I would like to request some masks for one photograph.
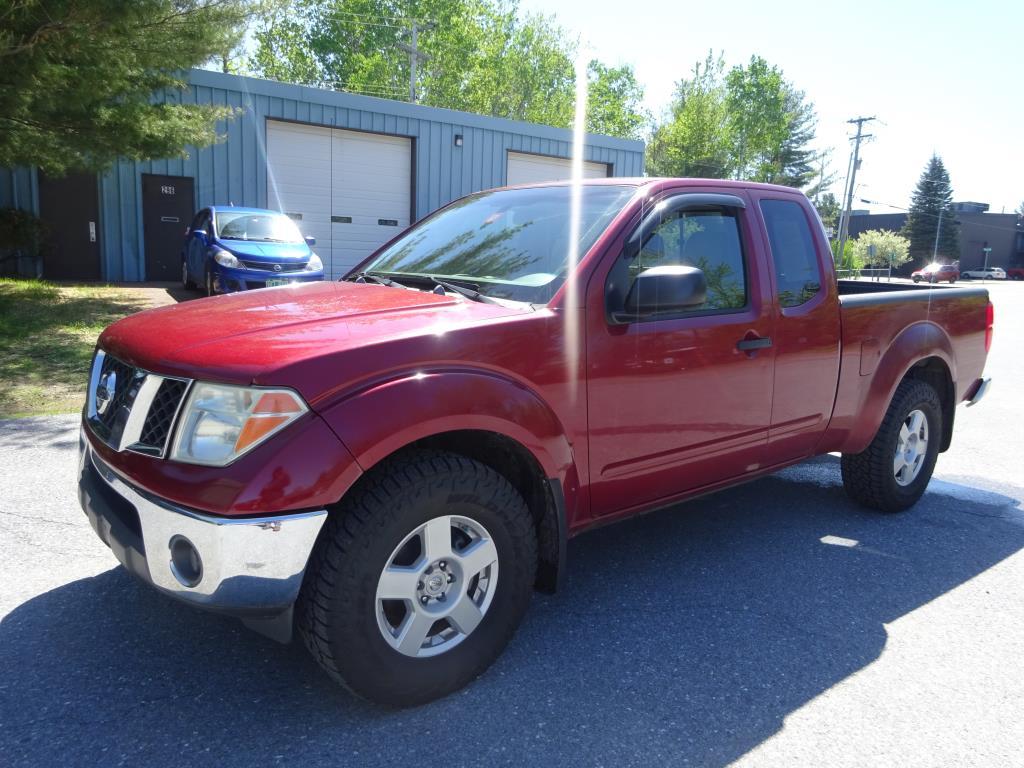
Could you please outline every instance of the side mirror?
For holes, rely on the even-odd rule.
[[[700,308],[706,302],[707,284],[703,271],[695,267],[671,265],[648,268],[636,276],[625,299],[624,312],[627,316],[638,317],[654,314],[679,312]]]
[[[316,245],[316,238],[311,236],[305,236],[304,240],[308,246],[312,247]]]

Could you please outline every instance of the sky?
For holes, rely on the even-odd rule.
[[[582,0],[519,0],[523,11],[552,15],[593,55],[609,65],[631,64],[645,90],[646,108],[660,116],[671,99],[675,83],[711,50],[723,53],[728,66],[745,62],[756,53],[774,65],[815,104],[818,117],[817,150],[831,149],[831,170],[836,173],[835,194],[840,198],[848,166],[853,129],[846,121],[857,116],[877,116],[869,131],[875,137],[862,145],[854,207],[881,213],[907,207],[916,183],[933,151],[942,157],[953,183],[954,199],[989,203],[993,212],[1014,211],[1024,198],[1024,2],[938,1],[922,2],[862,0],[856,3],[733,0],[726,2],[651,0],[634,3]]]

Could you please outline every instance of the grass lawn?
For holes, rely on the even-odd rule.
[[[74,412],[83,407],[89,367],[96,339],[106,326],[118,319],[151,306],[151,300],[135,289],[103,286],[57,286],[43,281],[0,279],[0,418]]]

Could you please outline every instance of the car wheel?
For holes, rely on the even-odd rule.
[[[916,284],[920,282],[921,280],[921,278],[916,276],[914,277],[912,277],[912,281]]]
[[[964,273],[961,274],[961,279],[964,280],[970,280],[974,277],[972,275]]]
[[[418,451],[389,461],[369,473],[330,515],[311,558],[297,606],[297,627],[311,653],[329,675],[359,696],[390,706],[412,706],[439,698],[464,686],[486,670],[508,643],[528,607],[537,568],[537,540],[530,512],[517,490],[496,470],[466,457],[444,452]]]
[[[195,283],[191,278],[189,274],[187,262],[183,258],[182,263],[182,285],[185,290],[191,290],[196,287]]]
[[[205,291],[207,296],[211,296],[215,295],[214,281],[213,277],[212,272],[208,267],[205,272]]]
[[[930,384],[917,380],[907,379],[899,385],[875,437],[867,449],[857,454],[842,454],[841,469],[844,488],[851,498],[866,507],[889,513],[905,510],[917,502],[923,494],[934,470],[942,434],[942,413],[941,402],[935,390]]]
[[[951,285],[955,283],[956,282],[956,278],[950,278],[949,282]]]

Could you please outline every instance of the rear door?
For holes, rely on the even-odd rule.
[[[822,231],[803,196],[752,190],[771,257],[774,301],[778,308],[773,337],[775,356],[772,411],[768,453],[773,463],[812,455],[828,423],[835,400],[839,372],[840,328],[837,288],[828,264],[832,258]]]
[[[639,252],[632,256],[630,249],[605,255],[606,265],[592,278],[587,295],[587,355],[591,504],[595,516],[627,510],[757,470],[763,462],[770,418],[773,350],[767,341],[772,336],[772,311],[761,288],[766,270],[756,255],[757,232],[752,229],[745,196],[691,193],[654,199],[645,220],[654,220]],[[634,275],[648,267],[671,264],[696,266],[704,271],[709,287],[705,305],[690,312],[615,323],[609,311],[622,302]]]

